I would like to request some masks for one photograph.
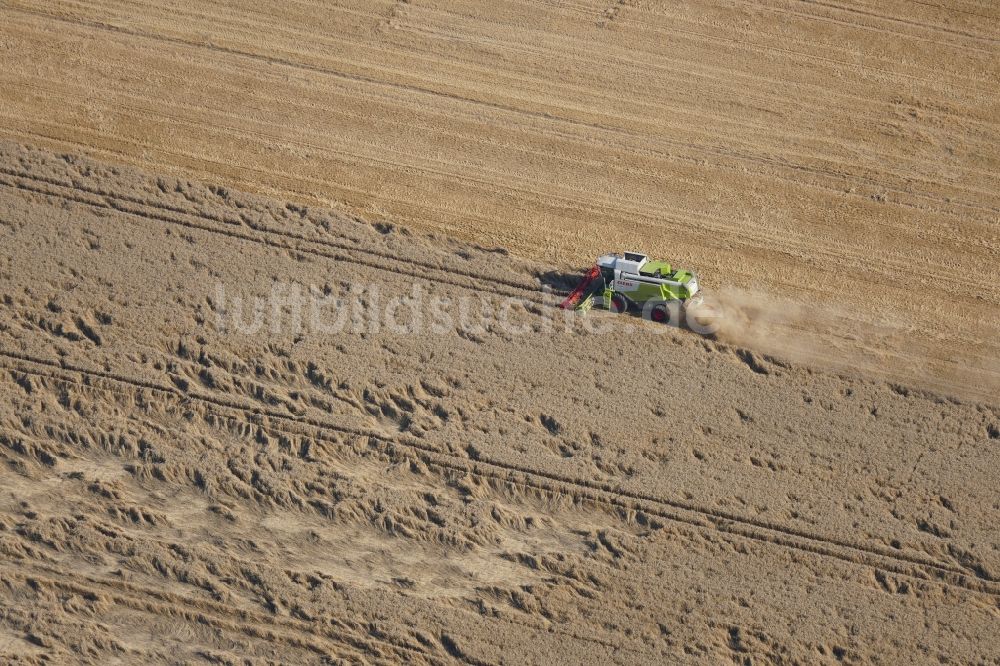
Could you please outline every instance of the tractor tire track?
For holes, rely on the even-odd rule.
[[[134,217],[148,219],[225,236],[238,240],[252,242],[287,251],[298,252],[336,261],[385,270],[387,261],[412,268],[392,267],[393,272],[428,281],[446,284],[482,293],[481,286],[445,277],[428,277],[426,271],[483,280],[482,276],[461,269],[443,268],[433,263],[399,257],[390,253],[324,239],[313,238],[244,220],[188,210],[178,206],[155,203],[139,198],[0,167],[0,172],[15,179],[34,181],[99,197],[95,199],[0,178],[0,185],[46,196],[52,196],[91,207],[112,210]],[[513,281],[490,277],[487,281],[499,287],[490,290],[495,294],[538,303],[546,303],[537,288]],[[170,213],[193,217],[222,225],[221,227],[176,218],[165,213]],[[358,253],[372,257],[380,261],[356,258],[342,252]],[[261,237],[242,232],[237,229],[247,229],[260,233]],[[282,239],[281,241],[269,240],[268,236]],[[309,246],[344,251],[336,252]]]
[[[108,372],[93,370],[0,349],[0,355],[19,363],[5,365],[9,371],[24,373],[87,387],[121,392],[121,387],[149,390],[171,398],[181,406],[199,404],[222,417],[227,416],[220,409],[237,414],[266,429],[312,438],[336,445],[340,442],[323,434],[329,432],[367,438],[381,447],[386,454],[399,457],[399,449],[408,450],[428,465],[458,473],[489,478],[499,483],[521,485],[542,492],[585,500],[618,511],[636,511],[704,530],[714,530],[825,558],[888,571],[914,579],[1000,598],[1000,581],[976,576],[964,568],[846,540],[822,536],[770,522],[620,488],[604,483],[573,478],[561,474],[485,458],[471,459],[448,452],[415,437],[392,437],[378,431],[336,424],[308,417],[290,415],[193,392],[182,392],[175,388]],[[85,381],[34,368],[25,367],[24,363],[79,374]],[[94,386],[93,380],[111,381],[118,387]],[[303,426],[314,429],[313,433],[294,430]],[[274,421],[294,426],[277,425]]]
[[[342,71],[320,65],[301,62],[288,57],[262,54],[237,48],[156,33],[83,18],[70,18],[41,11],[16,7],[8,10],[23,14],[39,16],[55,21],[147,39],[186,46],[322,74],[379,87],[446,98],[461,103],[484,107],[519,116],[576,126],[586,130],[610,133],[649,144],[649,139],[622,127],[543,112],[418,85],[377,78],[361,74]],[[833,169],[795,163],[787,160],[751,154],[718,146],[704,145],[661,138],[657,141],[667,146],[677,146],[715,156],[791,172],[791,175],[761,172],[774,178],[790,183],[812,187],[841,195],[845,192],[844,188],[815,181],[803,181],[799,176],[803,174],[846,182],[856,181],[888,191],[896,196],[894,203],[913,209],[960,217],[964,214],[950,207],[962,208],[987,216],[1000,212],[1000,208],[959,200],[952,197],[941,197],[923,192],[914,192],[867,177]],[[929,209],[925,206],[904,200],[907,196],[944,206]],[[715,166],[735,172],[742,172],[741,167],[719,164]],[[698,163],[697,158],[689,158],[690,163]]]
[[[836,66],[850,66],[851,62],[814,53],[754,42],[678,27],[678,23],[690,23],[706,30],[717,29],[717,25],[691,19],[683,15],[668,15],[634,6],[628,11],[616,16],[615,23],[636,27],[668,38],[674,33],[698,40],[732,45],[742,50],[764,53],[774,53],[801,58]],[[871,67],[871,71],[890,78],[898,77],[930,86],[942,86],[941,81],[884,68]],[[860,101],[866,99],[858,95],[811,85],[820,95],[814,96],[818,102],[825,95],[850,100]],[[576,12],[581,16],[588,17],[593,15],[593,7],[567,2],[551,2],[552,5]],[[704,63],[693,60],[683,62],[690,65],[690,69],[703,69],[733,75],[733,71],[712,67]],[[631,49],[624,52],[654,58],[659,54],[653,51]],[[816,44],[808,40],[797,39],[792,36],[784,36],[780,41],[790,41],[811,46]],[[834,50],[850,55],[851,51],[843,45],[828,45]],[[972,93],[979,91],[974,85],[958,85],[958,89]],[[660,22],[648,21],[636,17],[644,14],[659,18]],[[879,56],[878,61],[890,64],[898,64],[889,59]],[[757,7],[764,11],[780,12],[780,10],[765,8],[755,3]],[[983,125],[994,126],[998,124],[982,118]],[[967,75],[958,75],[975,83],[977,78]],[[743,74],[736,74],[750,81],[754,78]],[[797,14],[804,20],[809,20],[809,15]],[[649,63],[644,66],[661,67],[656,63]],[[769,32],[768,37],[777,37]],[[523,2],[528,6],[532,6],[530,2]]]
[[[874,18],[891,23],[895,23],[958,36],[969,39],[993,44],[1000,43],[1000,39],[985,36],[965,31],[930,23],[886,15],[871,11],[820,0],[796,0],[800,3],[833,9],[842,12],[856,14],[862,16]]]
[[[768,50],[801,58],[811,58],[838,66],[851,65],[849,61],[834,59],[791,49],[763,46],[745,41],[681,29],[675,24],[657,24],[618,16],[615,21],[623,21],[664,35],[682,34],[697,38],[735,45],[739,48],[761,51]],[[245,8],[246,20],[229,12],[211,12],[207,6],[198,11],[188,8],[172,9],[171,18],[179,12],[198,21],[227,26],[236,31],[253,32],[259,30],[262,23],[274,17],[251,8]],[[677,61],[678,65],[671,67],[654,61],[659,54],[654,51],[638,51],[633,48],[616,52],[615,62],[666,71],[672,74],[689,73],[695,68],[732,75],[732,72],[693,61]],[[561,52],[550,46],[551,42],[527,45],[522,42],[507,41],[494,37],[488,41],[491,45],[519,55],[527,54],[566,58],[573,61],[585,61],[583,57],[576,54]],[[335,43],[326,33],[308,30],[307,26],[285,26],[281,30],[298,41],[328,45]],[[819,86],[813,86],[817,94],[809,96],[817,108],[834,96],[850,101],[872,101],[862,96],[844,93]],[[419,11],[422,16],[431,14],[440,16],[443,24],[454,20],[455,14],[446,10],[429,7],[410,7],[409,12]],[[334,40],[338,44],[348,43],[355,50],[376,50],[373,46],[362,40],[352,39],[349,34]],[[874,69],[888,76],[903,76],[927,85],[940,84],[940,80],[900,74],[891,70]],[[397,28],[404,31],[422,33],[445,38],[457,38],[456,34],[425,30],[408,25]],[[786,104],[802,98],[801,94],[797,96],[776,96],[776,102]],[[565,82],[564,87],[592,94],[601,93]],[[422,54],[409,53],[407,57],[415,57],[433,64],[435,58]],[[706,116],[715,120],[735,121],[723,115],[710,113]],[[629,103],[642,106],[644,97],[629,97]],[[337,6],[333,11],[356,15],[360,14]],[[155,3],[140,2],[148,10],[159,9]],[[983,126],[1000,126],[1000,123],[978,120]],[[253,14],[267,17],[263,20],[248,18]],[[478,72],[485,74],[490,70],[479,67]],[[634,59],[635,55],[644,56],[646,60]],[[542,79],[532,76],[532,80],[542,83]],[[95,8],[104,6],[99,3],[91,3]],[[398,48],[389,43],[383,48]],[[353,66],[361,63],[347,61]],[[710,27],[700,23],[695,24],[704,27]]]
[[[366,639],[347,635],[354,632],[342,625],[321,634],[314,629],[315,624],[274,617],[244,609],[237,609],[206,599],[195,599],[124,581],[109,581],[86,575],[77,575],[68,580],[63,571],[35,563],[19,562],[16,569],[5,571],[3,575],[19,580],[32,587],[47,587],[82,596],[100,594],[110,597],[115,604],[158,617],[178,616],[190,622],[201,624],[223,631],[243,634],[251,638],[298,647],[323,656],[344,651],[331,649],[335,646],[346,646],[359,657],[373,649]],[[367,639],[382,644],[393,652],[394,658],[405,660],[418,655],[425,659],[431,656],[414,648],[369,635]],[[42,574],[26,573],[26,569],[44,572]]]
[[[964,44],[953,41],[945,41],[931,37],[912,34],[877,25],[870,25],[857,21],[809,11],[799,11],[773,6],[761,5],[754,3],[757,7],[773,13],[802,18],[821,23],[828,23],[871,32],[881,35],[916,40],[936,45],[949,47],[965,51],[980,53],[987,55],[993,52],[989,48],[966,43]],[[855,11],[840,6],[806,0],[796,0],[803,4],[826,7],[844,12]],[[954,31],[940,31],[960,35],[967,41],[994,41],[989,39],[983,40],[973,35]],[[930,25],[917,22],[905,22],[912,27],[920,27],[930,31],[934,31]],[[856,13],[873,17],[880,17],[889,21],[889,17],[858,11]],[[899,21],[903,19],[894,19]]]
[[[237,608],[205,598],[194,599],[188,596],[163,591],[151,586],[86,574],[75,576],[71,583],[60,579],[65,573],[56,567],[35,561],[19,560],[16,569],[4,573],[10,578],[19,579],[31,587],[48,586],[82,596],[99,592],[106,593],[118,604],[160,617],[180,615],[188,620],[270,641],[281,639],[290,644],[321,654],[332,652],[322,643],[305,639],[292,634],[279,634],[278,631],[294,632],[325,641],[330,645],[347,646],[361,656],[372,648],[366,641],[381,644],[391,652],[394,659],[411,663],[414,658],[428,659],[432,663],[449,663],[445,659],[426,650],[389,639],[332,616],[327,618],[328,626],[317,628],[318,623],[261,613],[247,608]],[[592,644],[611,650],[651,657],[647,651],[591,636],[585,636],[559,629],[552,625],[535,624],[504,616],[503,621],[532,631],[549,633]],[[156,599],[158,603],[143,603],[141,599]]]

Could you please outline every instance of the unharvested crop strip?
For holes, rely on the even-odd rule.
[[[336,424],[307,417],[287,415],[210,396],[189,392],[185,393],[171,387],[103,371],[93,370],[0,349],[0,355],[13,360],[80,374],[86,381],[81,385],[94,387],[90,379],[109,380],[120,385],[149,390],[170,396],[182,404],[199,403],[211,410],[218,408],[237,412],[260,426],[287,434],[304,435],[275,425],[274,420],[314,428],[317,432],[309,436],[324,442],[339,444],[337,440],[323,435],[324,431],[363,437],[378,443],[389,456],[399,456],[395,447],[411,449],[425,464],[466,474],[494,479],[504,484],[519,484],[539,491],[585,500],[619,510],[636,511],[703,529],[714,529],[746,538],[863,566],[883,569],[922,581],[935,581],[947,586],[1000,597],[1000,588],[993,579],[972,577],[966,569],[875,547],[808,533],[785,526],[634,491],[626,491],[608,484],[578,479],[522,466],[483,458],[473,460],[443,451],[414,437],[394,438],[380,432]],[[78,380],[14,364],[9,370],[45,377],[62,382],[80,384]],[[521,479],[511,479],[512,472],[521,475]]]

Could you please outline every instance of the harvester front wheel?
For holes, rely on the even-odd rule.
[[[611,298],[611,311],[615,313],[625,313],[628,309],[628,301],[622,294],[614,293]]]

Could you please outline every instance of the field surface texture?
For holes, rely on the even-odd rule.
[[[896,384],[819,372],[670,327],[603,312],[562,320],[538,287],[548,268],[513,256],[191,182],[0,143],[2,315],[0,330],[0,532],[3,651],[31,663],[44,657],[151,662],[252,659],[306,662],[332,656],[356,660],[651,663],[688,657],[796,661],[996,660],[1000,594],[996,469],[1000,466],[1000,411],[986,403],[959,402]],[[415,298],[473,299],[476,307],[505,309],[506,321],[433,330],[415,328]],[[340,333],[324,297],[358,302]],[[370,310],[401,294],[408,296],[392,320],[365,319]],[[311,299],[301,306],[287,294],[305,284]],[[484,276],[499,295],[478,301]]]
[[[1000,663],[1000,7],[989,1],[761,0],[732,3],[647,0],[148,2],[0,0],[0,664],[608,663]],[[713,335],[595,310],[583,317],[554,307],[597,253],[637,249],[695,271],[719,318]]]

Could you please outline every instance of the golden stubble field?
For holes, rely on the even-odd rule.
[[[732,312],[729,339],[812,364],[865,370],[958,393],[988,396],[999,390],[998,345],[1000,338],[998,150],[1000,139],[1000,11],[991,2],[830,2],[787,0],[756,2],[428,2],[29,2],[8,0],[0,4],[0,136],[141,166],[158,173],[188,174],[285,199],[324,204],[424,231],[440,232],[565,267],[583,267],[604,250],[638,249],[692,267]]]

